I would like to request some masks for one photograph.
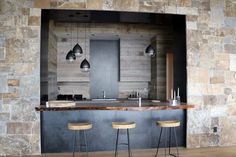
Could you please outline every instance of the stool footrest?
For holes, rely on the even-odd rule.
[[[128,143],[120,143],[117,145],[128,145]]]

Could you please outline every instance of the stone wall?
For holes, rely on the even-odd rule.
[[[39,73],[40,13],[40,8],[63,9],[81,9],[104,10],[133,11],[179,14],[183,14],[187,15],[187,72],[188,83],[187,94],[188,102],[192,104],[196,104],[197,108],[188,111],[187,132],[187,147],[223,146],[236,145],[236,105],[236,33],[236,0],[146,0],[80,0],[76,2],[73,0],[20,0],[0,0],[0,56],[1,54],[0,70],[0,155],[11,154],[35,154],[40,153],[40,144],[39,113],[34,112],[34,107],[39,105],[39,87],[40,77]],[[218,133],[212,133],[212,127],[218,126]],[[1,57],[3,53],[6,57]]]
[[[0,156],[9,155],[38,154],[40,153],[40,115],[36,112],[34,108],[39,105],[40,87],[40,76],[39,72],[40,68],[40,20],[41,10],[32,7],[34,2],[26,1],[21,1],[13,0],[15,1],[1,0],[0,3]]]

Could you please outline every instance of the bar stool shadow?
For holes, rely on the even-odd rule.
[[[130,146],[130,142],[129,129],[135,128],[136,127],[136,123],[134,122],[112,122],[112,127],[113,129],[117,129],[116,140],[115,151],[115,155],[113,156],[117,157],[118,153],[117,151],[118,149],[118,145],[127,145],[128,147],[128,153],[129,157],[132,157],[132,154]],[[120,130],[126,130],[127,136],[127,143],[119,143],[119,138]]]

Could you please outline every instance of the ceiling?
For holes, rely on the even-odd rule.
[[[159,32],[155,32],[157,26],[160,29],[166,29],[166,27],[169,27],[172,21],[172,16],[174,15],[146,13],[126,12],[102,11],[68,10],[43,10],[42,13],[48,20],[53,20],[54,24],[52,31],[52,33],[56,36],[59,41],[66,41],[71,38],[76,39],[77,37],[77,27],[78,29],[78,38],[85,38],[85,28],[86,30],[86,37],[92,39],[109,39],[109,40],[122,38],[131,39],[145,39],[149,40]],[[130,29],[128,28],[137,27],[139,31],[127,34],[127,32],[122,30]],[[99,29],[99,31],[95,30]]]

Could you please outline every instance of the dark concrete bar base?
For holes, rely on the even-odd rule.
[[[67,129],[67,124],[70,122],[76,122],[89,121],[93,124],[93,128],[87,131],[88,146],[89,151],[110,151],[114,150],[115,146],[116,130],[112,129],[111,122],[116,121],[132,121],[136,122],[136,128],[130,130],[131,148],[134,149],[138,149],[155,148],[157,143],[158,137],[160,132],[160,128],[156,126],[156,121],[159,120],[176,120],[176,119],[181,121],[181,126],[177,128],[177,135],[179,146],[186,146],[186,110],[164,110],[142,111],[117,111],[83,110],[81,111],[69,111],[55,112],[49,111],[41,112],[41,125],[42,153],[70,152],[72,152],[74,135],[73,132]],[[126,142],[126,132],[121,132],[120,141],[123,140]],[[161,143],[161,147],[164,147],[165,143],[165,129]],[[121,149],[126,149],[126,147],[121,146]],[[172,141],[172,145],[174,145],[174,141]],[[172,139],[174,137],[172,132]]]

